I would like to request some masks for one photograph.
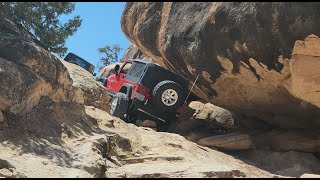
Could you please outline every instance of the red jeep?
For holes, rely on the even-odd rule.
[[[120,68],[119,64],[115,66],[115,74],[108,76],[106,83],[106,88],[111,97],[111,103],[110,114],[123,119],[127,122],[132,122],[139,125],[146,119],[156,121],[159,132],[167,129],[169,123],[177,120],[182,110],[182,107],[185,101],[188,88],[188,80],[177,74],[159,66],[157,64],[141,60],[126,60]]]

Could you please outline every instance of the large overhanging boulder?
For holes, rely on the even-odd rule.
[[[317,45],[319,41],[320,26],[319,22],[320,16],[319,8],[320,2],[292,2],[288,3],[276,2],[203,2],[183,3],[161,2],[142,2],[140,3],[127,3],[121,19],[122,29],[128,38],[146,55],[161,65],[177,72],[186,77],[192,82],[200,73],[200,77],[193,90],[196,95],[209,102],[236,112],[259,118],[277,127],[286,128],[320,128],[319,91],[319,74],[316,70],[319,65]],[[307,38],[304,46],[297,48],[305,38]]]
[[[153,62],[152,59],[149,58],[142,53],[135,44],[131,43],[129,47],[126,50],[123,56],[120,61],[121,62],[122,62],[129,59],[141,59],[146,61]]]

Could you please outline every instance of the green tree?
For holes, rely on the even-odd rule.
[[[113,63],[115,63],[119,61],[119,54],[122,49],[120,46],[121,45],[113,45],[112,47],[108,45],[107,46],[100,48],[98,48],[99,53],[103,54],[103,57],[100,58],[103,65],[101,67],[100,62],[98,66],[98,67],[100,71],[103,67]]]
[[[5,17],[16,23],[20,24],[36,36],[41,43],[44,44],[46,49],[52,52],[56,53],[62,57],[66,53],[67,49],[65,46],[65,41],[68,37],[73,35],[81,25],[82,21],[81,16],[76,16],[68,20],[68,22],[62,24],[59,19],[61,15],[66,15],[71,14],[75,7],[75,4],[71,2],[0,2],[0,15]]]

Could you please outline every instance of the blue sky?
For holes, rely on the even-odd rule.
[[[65,16],[61,17],[61,22],[66,22],[66,20],[76,15],[80,15],[83,20],[82,24],[78,30],[74,35],[69,37],[66,41],[66,46],[68,49],[67,53],[72,52],[76,54],[90,62],[96,66],[95,72],[97,73],[98,70],[97,65],[100,60],[101,54],[96,50],[107,45],[113,46],[111,45],[119,44],[122,49],[120,53],[120,59],[125,51],[130,44],[130,41],[126,37],[122,31],[120,22],[122,13],[124,9],[125,2],[75,2],[75,9],[72,14]]]

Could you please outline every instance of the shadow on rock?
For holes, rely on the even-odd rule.
[[[55,160],[58,165],[63,165],[67,167],[71,166],[70,161],[70,153],[67,148],[63,148],[68,145],[66,142],[71,139],[79,138],[87,135],[92,137],[94,133],[102,133],[103,131],[99,129],[96,120],[85,114],[85,106],[74,103],[56,103],[47,97],[42,97],[38,105],[31,110],[30,112],[21,117],[15,117],[11,116],[11,120],[15,123],[4,122],[0,126],[2,130],[0,140],[1,144],[9,145],[15,147],[20,147],[20,153],[33,153],[51,160]]]
[[[315,174],[320,174],[320,161],[313,154],[294,151],[282,152],[276,152],[268,150],[250,150],[246,151],[232,151],[224,152],[236,158],[241,160],[246,163],[267,171],[271,173],[283,176],[298,177],[306,173]]]

